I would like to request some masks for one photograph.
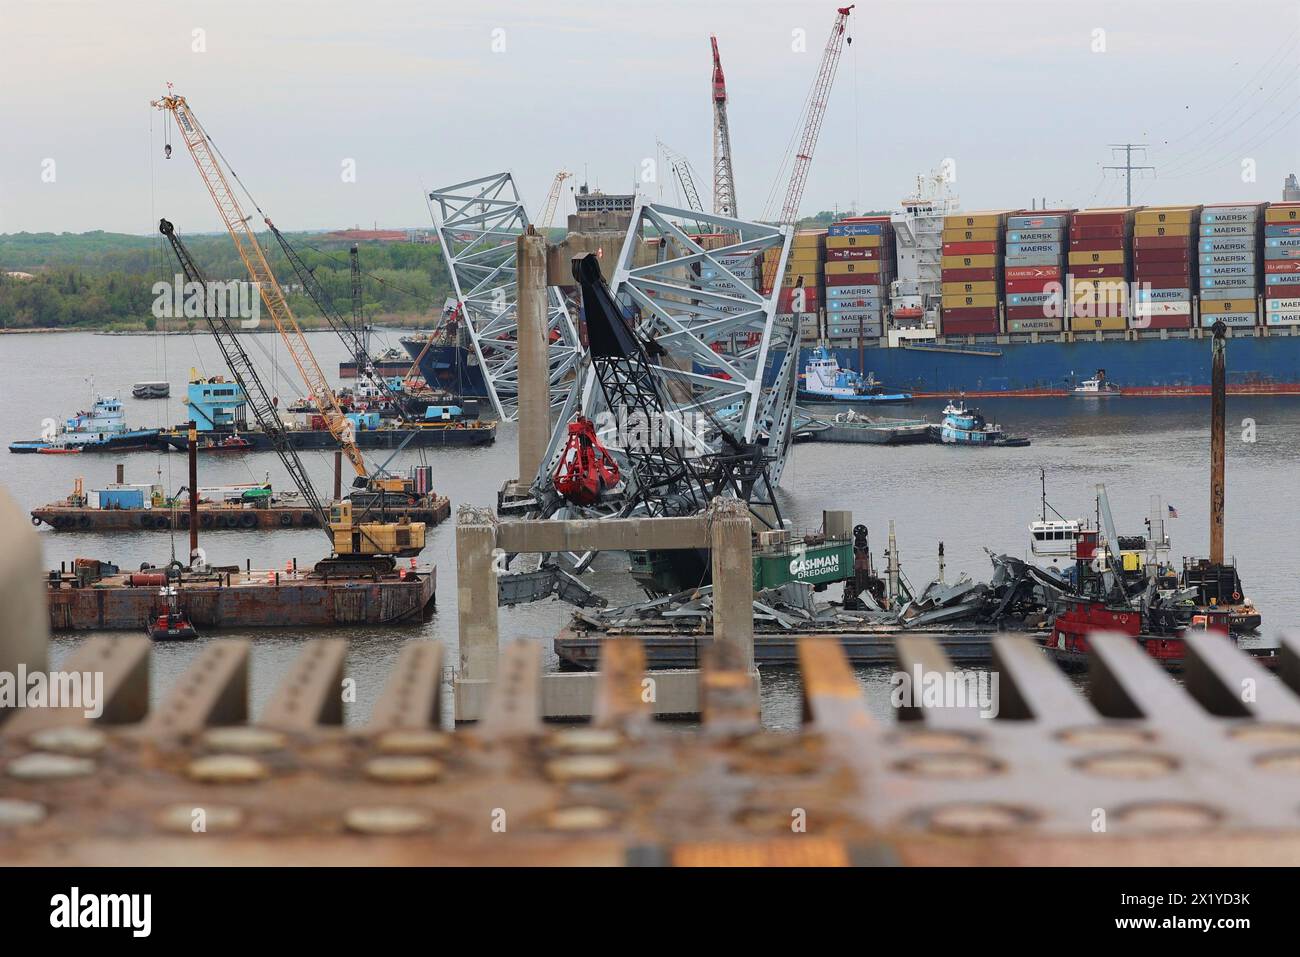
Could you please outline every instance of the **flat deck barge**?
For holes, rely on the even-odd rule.
[[[32,524],[44,524],[57,531],[106,532],[149,530],[164,531],[174,529],[189,530],[190,518],[187,508],[97,508],[55,503],[31,510]],[[315,528],[320,524],[311,509],[304,505],[273,504],[263,507],[199,504],[199,528],[204,531]],[[450,502],[446,496],[439,496],[426,506],[386,509],[387,520],[421,522],[432,528],[450,517]]]
[[[436,568],[429,566],[368,578],[324,578],[312,572],[240,571],[215,571],[200,575],[184,574],[177,590],[180,607],[198,630],[232,628],[310,628],[359,625],[386,626],[414,624],[427,620],[435,608]],[[159,606],[160,568],[149,572],[114,574],[90,581],[57,570],[50,572],[47,587],[50,629],[54,631],[116,630],[140,632]]]
[[[991,660],[992,637],[1007,633],[991,626],[968,625],[910,630],[896,626],[845,626],[839,630],[822,625],[806,630],[760,630],[756,621],[754,637],[754,656],[757,665],[799,665],[797,644],[800,639],[811,636],[836,638],[852,664],[868,666],[893,666],[897,660],[896,638],[903,636],[921,636],[935,640],[954,663],[966,665],[985,664]],[[602,631],[567,627],[553,640],[554,649],[562,665],[568,668],[587,670],[596,669],[602,642],[612,638],[624,638],[641,642],[649,668],[702,668],[702,654],[712,643],[712,635],[652,630],[618,630]],[[1050,632],[1017,632],[1039,641],[1044,640]]]

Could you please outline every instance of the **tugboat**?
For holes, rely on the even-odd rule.
[[[159,596],[165,601],[165,608],[153,617],[146,626],[146,635],[153,640],[191,640],[197,638],[198,634],[186,615],[179,607],[177,586],[169,574],[169,581],[160,587]]]
[[[1079,386],[1074,389],[1072,394],[1076,397],[1083,398],[1102,398],[1122,395],[1121,389],[1108,380],[1104,369],[1099,369],[1094,377],[1082,381]]]
[[[798,390],[798,398],[806,401],[821,402],[857,402],[883,404],[912,402],[913,396],[909,393],[889,393],[875,381],[874,374],[864,376],[857,372],[840,368],[834,354],[824,347],[817,347],[811,354],[801,377],[803,383]]]
[[[90,411],[82,411],[67,419],[61,427],[51,426],[40,439],[16,441],[8,446],[10,453],[34,453],[57,454],[66,452],[147,450],[157,448],[160,429],[133,430],[127,427],[121,401],[114,395],[98,395]]]
[[[943,411],[943,418],[939,427],[940,443],[949,444],[1006,447],[1023,447],[1031,444],[1028,438],[1007,436],[1000,425],[988,422],[978,409],[967,406],[964,399],[951,400]]]
[[[211,452],[222,453],[251,451],[254,447],[253,443],[238,434],[234,433],[225,437],[219,441],[208,438],[197,444],[196,452]]]

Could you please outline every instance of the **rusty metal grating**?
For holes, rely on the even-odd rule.
[[[562,728],[540,722],[540,644],[506,644],[489,712],[479,724],[447,733],[437,727],[444,653],[436,642],[406,644],[366,727],[344,727],[341,694],[345,644],[336,638],[307,643],[257,722],[248,723],[248,642],[211,642],[156,710],[148,711],[149,642],[142,638],[95,639],[80,647],[62,669],[103,671],[107,709],[95,724],[78,712],[19,710],[0,729],[0,858],[20,864],[829,864],[954,863],[1300,864],[1300,639],[1285,637],[1276,677],[1214,635],[1191,636],[1185,684],[1180,688],[1128,639],[1095,635],[1089,698],[1081,695],[1032,644],[1014,636],[996,638],[992,670],[999,678],[1001,710],[991,721],[970,708],[913,707],[894,725],[870,718],[859,686],[833,638],[805,638],[799,645],[806,715],[798,733],[762,731],[752,683],[719,652],[700,674],[704,715],[697,730],[652,721],[643,697],[644,654],[635,640],[611,640],[604,647],[592,723]],[[953,670],[937,644],[906,637],[897,644],[900,672]]]

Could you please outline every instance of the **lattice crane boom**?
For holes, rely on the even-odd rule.
[[[805,186],[846,36],[848,16],[855,5],[837,8],[837,15],[807,102],[807,110],[800,139],[795,153],[791,176],[778,222],[784,225],[794,225],[797,221]],[[764,288],[770,288],[775,278],[775,263],[764,265]]]
[[[681,187],[687,205],[692,211],[703,212],[703,205],[694,178],[694,174],[688,161],[685,156],[679,153],[661,141],[657,141],[657,145],[669,164],[670,169]]]
[[[712,87],[712,98],[714,110],[714,131],[713,145],[714,157],[713,210],[715,215],[738,217],[735,184],[732,162],[732,152],[727,111],[727,98],[725,82],[716,36],[710,36],[713,62]]]
[[[257,239],[250,222],[251,217],[245,215],[210,144],[209,138],[183,96],[170,94],[150,103],[157,108],[170,112],[204,182],[232,238],[242,260],[307,387],[308,397],[319,409],[329,430],[338,442],[360,478],[368,478],[369,472],[363,456],[354,441],[352,424],[339,405],[335,394],[312,352]]]
[[[572,176],[571,172],[561,170],[557,173],[551,185],[539,224],[539,229],[549,229],[551,225],[556,212],[563,182]]]
[[[854,5],[839,8],[809,99],[808,111],[795,157],[791,178],[781,213],[780,223],[793,225],[796,221],[814,151],[819,135],[844,43],[848,18]]]

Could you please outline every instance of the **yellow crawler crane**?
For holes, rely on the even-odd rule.
[[[238,253],[307,387],[308,397],[321,413],[326,425],[357,473],[352,487],[365,490],[373,496],[404,495],[410,491],[409,482],[399,477],[371,475],[355,440],[352,422],[347,418],[307,342],[251,226],[230,185],[211,140],[184,97],[173,93],[168,83],[168,95],[150,104],[170,114],[235,244]],[[412,556],[424,549],[425,523],[354,522],[350,501],[332,505],[329,518],[335,555],[318,564],[318,570],[337,574],[392,569],[395,565],[394,556]],[[307,482],[305,471],[290,469],[295,478]]]

